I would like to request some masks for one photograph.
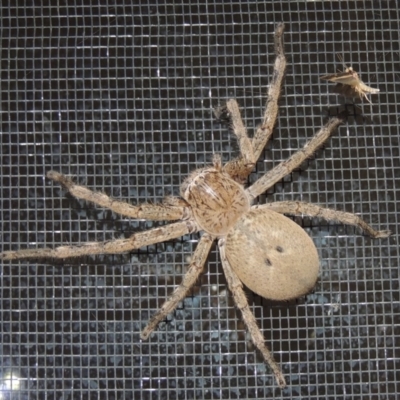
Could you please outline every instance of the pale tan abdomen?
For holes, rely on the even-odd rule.
[[[284,300],[296,298],[309,292],[315,285],[319,270],[319,258],[314,243],[301,227],[288,218],[271,210],[261,208],[253,208],[239,220],[231,232],[226,237],[226,255],[229,262],[241,281],[254,292],[265,298],[277,300]]]

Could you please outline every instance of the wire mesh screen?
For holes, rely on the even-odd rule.
[[[295,218],[316,243],[322,267],[316,287],[309,295],[286,303],[273,303],[246,290],[248,301],[267,343],[287,378],[288,388],[278,389],[272,374],[253,345],[227,287],[216,246],[212,248],[204,274],[177,309],[164,320],[146,342],[140,339],[140,330],[181,281],[200,235],[194,234],[120,255],[90,256],[66,260],[2,261],[0,269],[0,399],[333,399],[395,399],[400,389],[400,337],[398,208],[400,167],[399,156],[399,6],[397,1],[254,1],[145,2],[81,1],[1,3],[1,238],[3,250],[44,247],[116,239],[163,224],[126,218],[76,199],[45,177],[49,170],[61,171],[90,188],[131,203],[160,202],[167,195],[178,196],[180,184],[189,172],[211,162],[213,153],[220,153],[224,162],[239,154],[237,142],[226,125],[215,119],[212,110],[230,98],[237,98],[250,133],[261,121],[274,59],[273,33],[276,23],[283,21],[286,27],[284,39],[288,65],[275,132],[249,179],[253,181],[301,147],[331,115],[346,112],[347,120],[320,151],[257,200],[261,203],[282,200],[301,200],[355,213],[377,228],[393,230],[391,238],[379,241],[363,236],[357,229],[312,218]],[[381,92],[370,96],[371,102],[345,99],[332,92],[333,86],[318,77],[344,69],[338,55],[359,73],[363,81]]]

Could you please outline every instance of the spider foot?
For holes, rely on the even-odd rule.
[[[47,178],[59,183],[67,189],[70,190],[70,189],[74,184],[74,182],[68,177],[58,172],[51,170],[46,173]]]
[[[373,238],[386,238],[388,237],[393,233],[389,230],[383,230],[381,231],[376,231],[375,235],[373,235]]]
[[[0,260],[12,260],[17,258],[16,253],[15,251],[5,251],[0,253]]]

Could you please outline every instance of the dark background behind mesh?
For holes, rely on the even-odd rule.
[[[247,291],[249,301],[268,344],[282,367],[289,386],[282,392],[251,342],[227,288],[215,247],[210,255],[207,270],[189,296],[146,341],[141,341],[138,333],[179,282],[198,239],[198,234],[145,248],[127,255],[89,257],[71,261],[3,262],[0,268],[0,399],[332,399],[394,399],[400,390],[399,263],[398,235],[399,161],[399,7],[397,1],[255,1],[177,2],[173,4],[120,1],[64,1],[17,1],[18,6],[1,5],[1,238],[3,250],[118,238],[152,227],[157,223],[129,220],[75,199],[44,177],[51,168],[73,176],[79,182],[132,203],[161,201],[166,194],[178,195],[180,183],[190,171],[210,161],[214,152],[222,153],[224,162],[238,153],[236,139],[214,118],[212,109],[233,96],[239,101],[249,130],[260,122],[274,59],[273,32],[276,22],[286,22],[287,75],[280,102],[280,113],[275,132],[250,179],[254,180],[302,146],[329,117],[346,109],[349,119],[314,157],[260,197],[260,202],[297,199],[357,213],[378,229],[392,229],[392,238],[378,241],[362,236],[358,230],[308,218],[296,219],[314,239],[321,258],[321,275],[312,294],[288,303],[271,303]],[[362,80],[381,92],[371,96],[372,103],[346,100],[333,94],[333,85],[319,80],[319,76],[344,68],[337,56],[360,72]],[[15,390],[9,391],[11,375]]]

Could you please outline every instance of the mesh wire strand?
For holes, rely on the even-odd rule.
[[[180,280],[199,237],[190,235],[123,255],[90,257],[77,260],[3,262],[0,267],[0,399],[67,399],[83,398],[166,399],[257,399],[274,397],[285,399],[394,399],[399,391],[400,369],[398,210],[400,165],[399,160],[399,11],[397,2],[377,1],[182,2],[132,5],[128,2],[93,2],[1,5],[1,238],[3,250],[118,238],[159,224],[128,220],[75,199],[44,178],[50,168],[71,175],[80,183],[133,203],[161,201],[165,195],[178,195],[180,183],[190,171],[210,162],[213,153],[221,153],[225,162],[237,154],[237,143],[226,127],[214,119],[212,108],[234,96],[240,103],[249,131],[259,124],[274,60],[273,29],[278,21],[286,22],[285,47],[289,65],[280,102],[280,116],[272,139],[258,162],[252,181],[297,150],[329,117],[345,110],[349,119],[315,156],[268,191],[258,201],[302,200],[360,214],[377,229],[391,229],[395,234],[388,240],[370,240],[355,229],[308,218],[295,218],[313,238],[321,258],[321,275],[313,293],[290,303],[271,303],[247,291],[249,302],[268,344],[281,366],[290,386],[281,391],[252,344],[226,286],[216,248],[211,251],[206,272],[187,297],[146,342],[139,339],[139,332]],[[344,68],[336,55],[355,68],[368,85],[380,88],[380,94],[371,96],[372,103],[346,101],[332,92],[332,85],[319,81],[319,76]]]

